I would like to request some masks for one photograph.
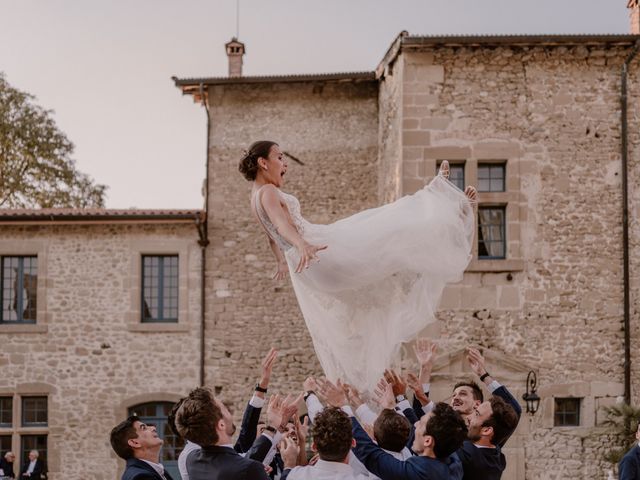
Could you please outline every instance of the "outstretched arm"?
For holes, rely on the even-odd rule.
[[[300,255],[300,261],[295,271],[297,273],[308,267],[311,261],[316,258],[316,253],[327,248],[327,246],[317,246],[307,243],[297,230],[291,223],[286,212],[282,207],[278,193],[277,188],[271,185],[262,186],[261,198],[255,199],[260,202],[266,213],[278,232],[283,238],[297,249]]]

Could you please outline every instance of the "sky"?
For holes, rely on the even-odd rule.
[[[74,158],[79,169],[108,187],[106,204],[110,208],[201,208],[206,156],[206,117],[203,109],[175,87],[171,78],[226,76],[228,65],[223,45],[239,32],[239,38],[246,46],[243,74],[248,75],[373,71],[398,32],[405,30],[414,35],[461,34],[630,33],[625,0],[304,0],[0,0],[0,68],[11,85],[36,96],[38,104],[53,111],[54,120],[75,146]],[[240,14],[237,22],[237,1]]]

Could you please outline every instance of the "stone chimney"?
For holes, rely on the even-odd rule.
[[[640,4],[639,0],[628,0],[627,8],[629,9],[630,21],[631,33],[636,35],[640,34]]]
[[[233,37],[230,42],[225,44],[226,52],[228,57],[229,73],[228,72],[229,77],[238,77],[242,76],[243,57],[245,53],[245,45],[241,42],[238,41],[236,37]]]

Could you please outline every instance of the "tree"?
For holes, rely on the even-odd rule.
[[[607,461],[614,464],[618,463],[635,442],[635,436],[640,420],[640,408],[623,403],[621,404],[602,408],[607,418],[602,423],[603,426],[608,427],[610,433],[614,434],[621,442],[621,446],[617,447],[613,446],[605,453],[604,458]]]
[[[75,162],[71,157],[74,147],[63,132],[59,130],[52,117],[52,112],[44,109],[34,103],[35,97],[12,87],[0,72],[0,208],[44,208],[65,207],[72,208],[103,207],[106,187],[96,183],[87,175],[77,170]]]

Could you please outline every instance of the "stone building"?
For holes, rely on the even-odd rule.
[[[305,216],[312,222],[328,222],[416,191],[433,177],[441,160],[451,162],[453,182],[479,186],[478,230],[473,259],[461,283],[447,287],[440,307],[439,321],[423,332],[437,339],[441,348],[433,378],[432,397],[446,399],[455,380],[470,376],[463,349],[470,344],[482,347],[491,372],[521,399],[529,370],[537,372],[540,409],[534,414],[524,414],[515,436],[506,444],[509,468],[503,479],[604,479],[611,467],[602,457],[612,440],[601,425],[601,408],[625,397],[638,404],[640,392],[635,346],[639,339],[640,227],[637,220],[640,197],[640,59],[634,58],[640,36],[630,35],[412,36],[404,32],[395,39],[374,72],[250,77],[241,74],[244,45],[236,39],[229,43],[230,77],[175,79],[176,86],[204,107],[208,127],[205,211],[1,212],[2,303],[0,363],[6,373],[0,381],[0,440],[2,450],[46,446],[51,478],[113,479],[122,465],[108,449],[108,431],[131,410],[164,426],[167,405],[200,383],[209,386],[240,409],[250,394],[262,356],[272,344],[281,350],[270,391],[298,390],[304,377],[320,370],[290,285],[271,281],[274,264],[266,239],[249,212],[249,185],[236,170],[241,151],[256,139],[276,139],[290,157],[286,188],[300,198]],[[168,437],[164,457],[168,465],[180,444]],[[629,0],[632,25],[640,25],[638,1]],[[628,214],[623,212],[623,189],[628,188]],[[402,368],[412,368],[411,355],[403,355]],[[105,439],[92,446],[87,438]]]

